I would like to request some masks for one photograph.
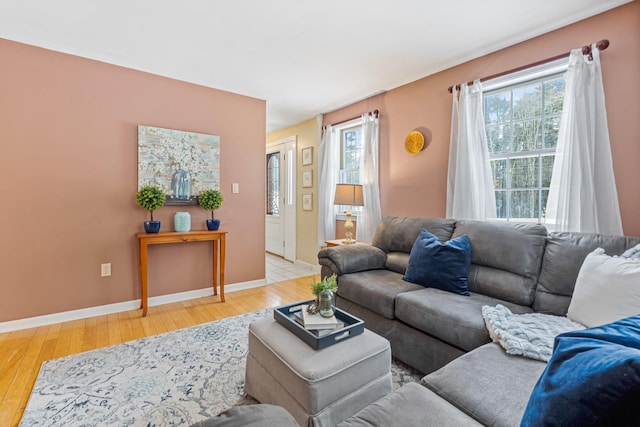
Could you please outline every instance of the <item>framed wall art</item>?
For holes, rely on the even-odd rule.
[[[308,188],[312,187],[313,183],[313,179],[312,178],[313,174],[313,170],[307,170],[302,172],[302,187],[304,188]]]
[[[166,205],[197,205],[197,196],[202,190],[209,189],[219,190],[220,182],[220,137],[212,135],[139,125],[138,130],[138,189],[145,185],[155,185],[163,189],[167,193]]]
[[[302,210],[306,211],[310,211],[313,209],[312,202],[312,194],[303,194],[302,197]]]
[[[303,149],[302,150],[302,164],[303,166],[310,165],[313,163],[313,147],[308,147]]]

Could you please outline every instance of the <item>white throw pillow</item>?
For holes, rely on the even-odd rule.
[[[604,249],[598,248],[591,253],[585,258],[578,275],[574,291],[568,310],[567,317],[588,327],[598,326],[619,320],[640,313],[640,259],[613,257],[606,255]]]

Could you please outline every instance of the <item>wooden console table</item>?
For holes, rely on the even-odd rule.
[[[226,237],[227,232],[222,230],[213,231],[203,230],[197,230],[186,232],[138,233],[140,262],[141,290],[141,299],[142,317],[146,316],[148,305],[148,246],[156,244],[181,243],[205,241],[212,241],[213,245],[213,294],[217,296],[218,278],[219,272],[220,294],[221,303],[225,301],[224,292],[224,285]]]

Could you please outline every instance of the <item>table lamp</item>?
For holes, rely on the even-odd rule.
[[[352,231],[353,227],[353,223],[351,219],[351,206],[363,206],[363,190],[362,185],[352,184],[337,184],[335,193],[334,204],[339,205],[347,205],[346,220],[344,227],[346,231],[345,238],[341,243],[348,244],[352,244],[357,242],[354,240]]]

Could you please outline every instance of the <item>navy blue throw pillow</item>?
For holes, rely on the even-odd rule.
[[[470,266],[471,256],[471,246],[466,234],[443,243],[434,235],[423,229],[411,249],[408,265],[403,280],[427,287],[431,287],[467,296],[470,295],[467,282]]]
[[[640,400],[640,315],[635,315],[612,323],[584,330],[560,334],[555,338],[553,355],[533,390],[520,426],[640,426],[640,412],[637,407]]]

